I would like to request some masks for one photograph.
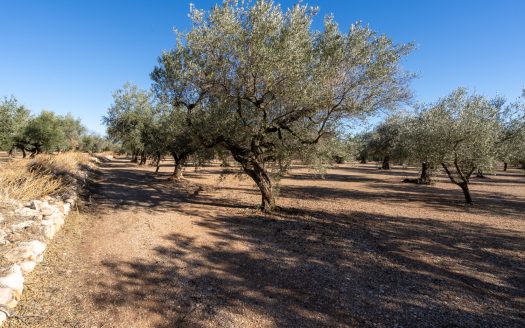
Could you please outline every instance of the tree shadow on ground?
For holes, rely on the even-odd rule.
[[[523,325],[525,271],[522,255],[525,251],[523,236],[480,225],[456,222],[448,223],[430,219],[382,216],[371,217],[368,213],[358,212],[342,215],[288,208],[272,216],[218,216],[203,218],[199,224],[208,229],[215,238],[213,243],[204,245],[193,239],[177,233],[168,233],[169,246],[155,248],[159,258],[155,261],[109,262],[104,264],[113,275],[115,283],[102,283],[94,297],[99,306],[117,305],[136,307],[161,315],[164,319],[157,327],[203,327],[210,324],[230,326],[228,313],[243,315],[259,315],[282,327],[354,326],[467,327],[517,327]],[[231,243],[242,243],[246,249],[233,249]]]
[[[351,326],[370,327],[522,327],[525,323],[525,267],[524,263],[525,241],[523,234],[479,224],[451,221],[446,222],[429,218],[380,215],[350,210],[346,213],[289,207],[280,209],[273,215],[263,215],[253,210],[253,204],[194,193],[195,185],[173,183],[138,170],[119,168],[119,174],[103,174],[104,183],[98,201],[102,207],[131,206],[158,211],[174,211],[200,218],[195,222],[214,238],[206,244],[180,233],[166,232],[166,244],[154,248],[157,255],[154,259],[123,262],[110,260],[104,263],[111,276],[94,287],[93,298],[99,307],[114,306],[135,307],[161,316],[157,327],[243,326],[234,317],[268,320],[275,326],[290,327]],[[444,190],[398,184],[376,185],[378,192],[289,186],[280,191],[287,197],[344,197],[391,202],[421,201],[444,210],[454,208]],[[491,205],[493,211],[511,214],[505,207],[515,207],[517,212],[522,209],[523,200],[512,200],[499,206],[496,199]],[[217,210],[213,213],[195,211],[196,206],[214,206]],[[379,188],[391,188],[391,194],[380,196]],[[476,193],[477,198],[490,196]]]
[[[282,186],[281,191],[282,197],[301,199],[310,198],[322,200],[323,199],[348,199],[368,201],[378,201],[388,203],[395,203],[420,202],[426,206],[441,210],[463,212],[467,210],[471,212],[476,212],[480,214],[493,214],[512,217],[520,217],[525,210],[525,199],[521,197],[500,193],[497,194],[484,191],[472,190],[471,192],[474,202],[474,206],[466,205],[461,190],[449,190],[436,188],[432,186],[397,183],[388,183],[376,181],[367,185],[370,191],[358,189],[346,189],[323,186]]]

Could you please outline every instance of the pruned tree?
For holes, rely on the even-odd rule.
[[[495,104],[482,96],[473,94],[469,95],[465,89],[459,88],[446,97],[431,105],[423,106],[414,120],[412,126],[412,158],[423,163],[442,166],[450,180],[462,189],[467,203],[473,203],[469,188],[470,176],[480,167],[493,167],[496,157],[496,143],[499,137],[498,108]]]
[[[265,211],[271,211],[275,204],[272,182],[266,164],[276,160],[280,149],[294,143],[315,144],[328,132],[333,132],[342,120],[375,112],[378,108],[393,108],[410,97],[407,84],[411,76],[402,71],[399,60],[411,50],[412,45],[396,45],[388,38],[358,24],[352,26],[348,33],[341,32],[331,16],[325,18],[323,31],[313,31],[311,24],[317,10],[308,6],[297,5],[285,11],[271,1],[259,0],[252,5],[245,2],[227,1],[207,12],[191,7],[190,14],[193,26],[188,33],[178,33],[178,45],[171,51],[163,53],[152,75],[156,90],[162,99],[186,111],[189,125],[201,144],[209,147],[219,145],[230,151],[233,157],[258,186],[262,195],[261,208]]]

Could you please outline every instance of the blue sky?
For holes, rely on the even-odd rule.
[[[81,119],[89,129],[101,133],[105,130],[100,120],[112,101],[112,92],[129,80],[146,89],[150,86],[149,74],[154,66],[158,55],[175,44],[172,27],[187,31],[190,25],[187,16],[190,1],[56,1],[0,0],[0,96],[14,95],[25,105],[35,112],[46,109],[62,114],[70,112]],[[433,101],[459,86],[465,86],[488,96],[500,94],[511,100],[517,99],[525,85],[525,0],[502,0],[380,1],[312,1],[302,2],[321,7],[314,26],[320,28],[324,14],[333,13],[344,31],[355,21],[360,20],[378,32],[386,34],[398,42],[414,42],[418,48],[405,61],[405,68],[420,75],[412,84],[417,101]],[[216,1],[191,1],[199,8],[209,9]],[[293,5],[297,1],[280,1],[284,7]]]

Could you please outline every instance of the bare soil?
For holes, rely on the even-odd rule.
[[[522,171],[512,170],[472,181],[473,206],[465,206],[460,189],[442,178],[432,187],[400,183],[404,178],[418,175],[415,169],[378,170],[376,165],[341,165],[329,170],[324,178],[305,168],[297,167],[279,185],[279,209],[270,216],[256,210],[261,198],[250,179],[239,179],[236,168],[205,167],[197,171],[186,168],[186,180],[178,183],[167,180],[172,169],[166,162],[159,176],[152,175],[152,167],[140,168],[124,160],[116,160],[104,164],[92,198],[81,212],[70,218],[47,252],[45,261],[28,278],[29,287],[17,309],[18,318],[10,319],[8,327],[525,327],[525,178]]]

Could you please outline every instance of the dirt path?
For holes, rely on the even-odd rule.
[[[523,315],[525,309],[524,224],[521,215],[525,206],[524,179],[500,180],[498,187],[520,192],[499,206],[496,200],[486,209],[467,211],[445,196],[440,186],[415,193],[403,185],[393,183],[399,180],[396,170],[380,177],[375,170],[358,169],[333,171],[326,180],[317,180],[306,174],[297,174],[283,185],[280,203],[287,206],[275,216],[263,216],[253,208],[259,197],[250,182],[231,179],[221,184],[224,177],[211,169],[188,174],[190,182],[176,185],[166,180],[167,173],[157,177],[124,161],[106,163],[93,202],[93,210],[72,216],[65,229],[52,244],[42,265],[28,279],[29,287],[18,309],[21,320],[10,320],[8,327],[344,327],[352,326],[402,327],[519,327],[525,322]],[[473,187],[478,198],[490,193],[490,187]],[[391,179],[388,193],[382,191],[384,180]]]
[[[30,278],[29,287],[18,310],[22,320],[12,320],[8,326],[63,327],[119,327],[240,326],[269,326],[269,322],[259,314],[245,308],[240,304],[219,304],[235,308],[235,316],[224,308],[218,311],[215,307],[216,290],[225,287],[214,285],[221,279],[229,279],[228,273],[223,271],[220,264],[209,265],[199,251],[179,250],[177,246],[208,250],[212,247],[220,254],[222,248],[231,254],[249,252],[248,247],[241,242],[232,241],[224,244],[220,235],[227,232],[204,225],[205,218],[216,214],[217,204],[198,201],[200,189],[188,183],[174,185],[163,177],[157,178],[125,161],[116,161],[104,165],[100,179],[97,183],[97,193],[92,196],[93,210],[87,213],[74,215],[64,232],[54,243],[47,255],[48,259]]]

